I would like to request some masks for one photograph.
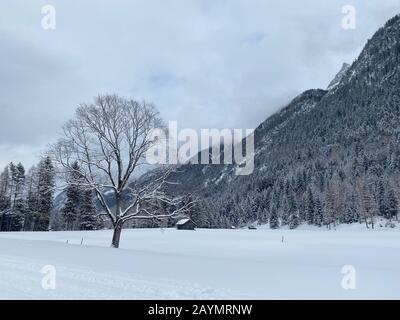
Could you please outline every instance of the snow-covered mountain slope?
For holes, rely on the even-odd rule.
[[[267,222],[272,217],[279,220],[279,225],[288,225],[291,219],[294,227],[301,221],[335,224],[368,219],[378,215],[395,218],[400,195],[400,135],[400,16],[396,15],[386,23],[368,42],[355,62],[340,73],[329,90],[310,90],[301,94],[287,106],[262,123],[255,131],[255,172],[248,176],[236,176],[232,166],[210,165],[187,165],[180,168],[181,173],[174,175],[174,181],[180,184],[172,187],[171,191],[176,193],[191,192],[201,195],[203,200],[201,218],[204,226],[219,226],[240,225],[255,221]],[[308,203],[313,203],[314,209],[309,213]],[[319,207],[317,215],[315,207],[316,202]],[[334,201],[328,200],[332,193]],[[369,208],[366,215],[365,205]],[[368,204],[362,202],[368,198]]]
[[[350,67],[350,65],[346,63],[343,63],[342,67],[335,77],[334,78],[330,83],[327,88],[327,90],[330,90],[336,87],[340,83],[342,79],[345,75],[345,74],[348,70]]]
[[[191,232],[172,229],[146,229],[124,230],[120,250],[108,248],[112,231],[78,232],[0,233],[0,298],[5,299],[247,299],[399,299],[400,255],[394,253],[400,250],[400,233],[398,229],[367,230],[358,224],[328,232],[326,228],[309,228],[305,230],[199,230]],[[42,281],[46,275],[41,273],[42,267],[52,265],[56,272],[55,290],[43,290]],[[352,266],[355,272],[355,290],[345,290],[341,285],[346,274],[342,274],[344,266]]]

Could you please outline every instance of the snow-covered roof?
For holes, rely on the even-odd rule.
[[[189,218],[185,218],[180,220],[175,224],[179,225],[182,225],[186,223],[190,220]]]

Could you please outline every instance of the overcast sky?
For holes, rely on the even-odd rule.
[[[76,1],[70,0],[7,0],[0,3],[0,167],[11,161],[22,161],[27,167],[36,162],[41,151],[56,138],[63,123],[72,116],[77,105],[82,102],[90,102],[97,93],[117,93],[124,96],[154,102],[165,120],[177,120],[181,128],[254,128],[267,117],[291,100],[296,95],[309,88],[325,88],[344,62],[353,62],[369,37],[391,17],[400,12],[400,0],[337,1],[249,0],[145,0],[141,1],[105,0]],[[354,5],[357,10],[357,29],[345,30],[341,27],[342,7],[347,4]],[[52,4],[56,10],[56,30],[44,30],[41,25],[42,5]]]

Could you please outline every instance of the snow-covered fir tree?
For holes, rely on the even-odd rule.
[[[81,198],[79,202],[79,217],[78,221],[80,230],[97,230],[100,226],[100,222],[93,200],[94,195],[92,190],[83,190]]]
[[[80,211],[81,199],[83,195],[84,190],[79,184],[79,180],[81,180],[79,172],[80,168],[77,162],[72,164],[72,168],[76,171],[71,171],[68,178],[68,185],[65,191],[66,196],[66,200],[64,205],[61,211],[64,225],[64,230],[76,230],[78,227],[78,221],[80,217]]]
[[[52,162],[51,158],[48,156],[41,161],[38,166],[37,196],[37,204],[36,211],[34,215],[34,219],[33,226],[34,231],[49,231],[50,214],[53,204],[53,199],[55,183],[55,169]]]

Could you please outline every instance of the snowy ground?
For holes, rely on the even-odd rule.
[[[186,231],[152,229],[136,230],[124,230],[122,234],[121,249],[109,249],[111,231],[31,233],[0,233],[0,298],[11,299],[117,299],[327,299],[369,299],[376,298],[400,299],[400,228],[391,229],[367,230],[357,224],[334,231],[318,230],[270,230],[266,229],[252,230],[208,230]],[[54,265],[56,269],[56,290],[44,290],[41,285],[44,276],[40,271],[44,265]],[[343,265],[353,265],[356,271],[356,290],[346,290],[342,288],[342,269]]]

